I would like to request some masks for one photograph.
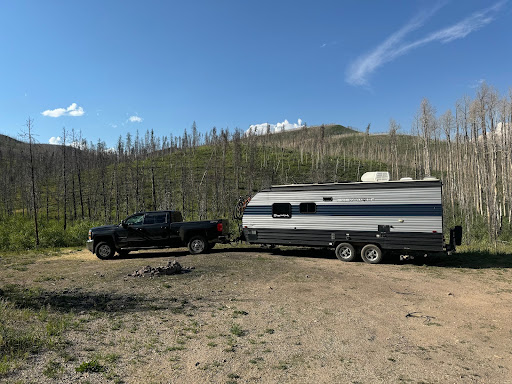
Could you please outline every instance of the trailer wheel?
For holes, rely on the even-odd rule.
[[[373,264],[377,264],[381,262],[383,258],[383,254],[381,249],[376,245],[374,244],[367,244],[362,248],[361,253],[361,258],[367,263]]]
[[[351,244],[347,243],[340,243],[336,248],[335,253],[337,258],[342,261],[349,262],[354,260],[356,256],[356,252],[354,247]]]
[[[99,243],[96,248],[96,255],[99,259],[104,260],[112,258],[114,256],[115,250],[113,246],[108,242],[103,241]]]
[[[198,235],[193,237],[189,240],[188,247],[191,254],[200,254],[206,252],[208,249],[208,244],[206,240],[203,236]]]

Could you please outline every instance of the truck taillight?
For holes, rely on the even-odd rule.
[[[223,229],[223,223],[218,223],[217,226],[217,231],[222,233]]]

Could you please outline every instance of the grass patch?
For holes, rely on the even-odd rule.
[[[0,290],[0,357],[0,376],[7,374],[22,362],[32,355],[38,354],[45,349],[57,349],[62,343],[62,334],[72,323],[73,314],[62,314],[58,312],[54,312],[49,308],[45,307],[38,309],[25,308],[12,302],[8,299],[4,297],[5,291]],[[31,299],[23,296],[18,298],[17,302],[23,302]],[[56,367],[48,367],[48,374],[52,374]],[[28,297],[32,291],[28,291]]]
[[[241,310],[235,310],[234,312],[233,310],[233,314],[232,317],[234,318],[238,318],[240,316],[244,316],[248,315],[248,312]]]
[[[182,345],[177,345],[169,347],[168,346],[167,351],[180,351],[185,350],[185,347]]]
[[[43,373],[46,377],[54,379],[58,377],[63,373],[64,369],[60,363],[55,361],[51,361],[46,364],[46,365],[43,371]]]
[[[243,330],[239,324],[235,323],[233,323],[230,329],[231,334],[232,334],[238,337],[241,337],[246,335],[246,331]]]
[[[75,368],[76,372],[82,373],[89,372],[87,373],[96,372],[104,372],[106,368],[102,365],[96,360],[92,360],[90,361],[81,363],[78,367]]]

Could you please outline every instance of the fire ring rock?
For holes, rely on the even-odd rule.
[[[189,272],[195,267],[183,267],[175,260],[173,260],[168,262],[166,266],[162,266],[156,267],[146,266],[140,269],[135,271],[127,276],[140,277],[148,276],[152,277],[162,275],[168,275],[179,274]]]

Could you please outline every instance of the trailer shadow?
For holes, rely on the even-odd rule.
[[[486,251],[473,251],[471,252],[461,252],[453,254],[449,256],[443,253],[436,254],[432,254],[427,257],[418,257],[408,260],[400,260],[399,255],[387,255],[383,261],[385,264],[398,265],[410,264],[413,265],[422,265],[435,267],[448,268],[473,269],[512,268],[512,254],[506,253],[494,253]],[[296,248],[292,249],[284,248],[275,248],[270,250],[260,249],[257,250],[261,252],[268,252],[274,255],[289,257],[302,257],[328,259],[337,259],[333,250],[324,248]],[[359,257],[356,262],[363,262]]]
[[[336,259],[334,251],[330,249],[324,248],[298,248],[294,249],[282,248],[267,249],[269,250],[261,249],[259,251],[266,251],[276,255],[288,257],[304,257],[322,259]]]

